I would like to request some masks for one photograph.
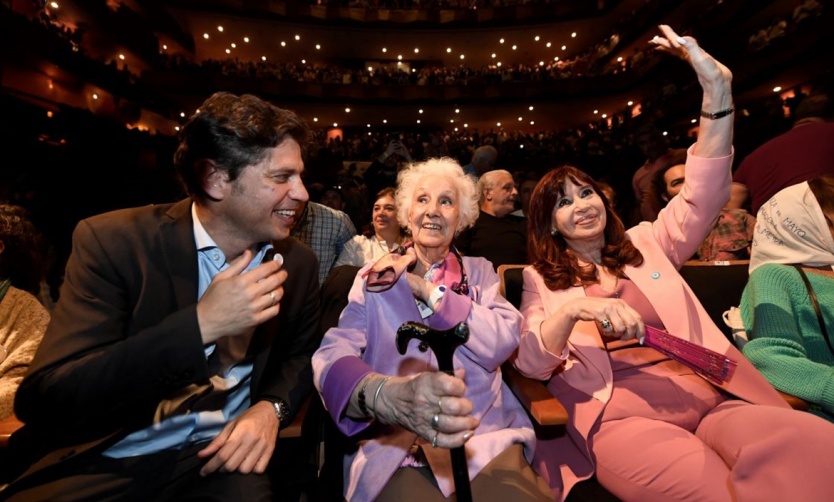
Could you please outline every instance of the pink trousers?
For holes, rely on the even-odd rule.
[[[662,405],[653,409],[655,416],[650,413],[622,415],[602,421],[589,443],[596,460],[596,477],[603,486],[623,501],[779,501],[831,501],[834,493],[834,424],[810,413],[719,398],[720,403],[709,408],[701,417],[676,412],[667,414]],[[621,406],[630,400],[638,409],[647,404],[633,396],[618,401]]]

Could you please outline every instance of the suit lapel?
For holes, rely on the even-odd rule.
[[[166,265],[172,281],[178,309],[183,308],[196,302],[198,291],[198,273],[197,252],[193,229],[193,220],[191,214],[191,201],[187,199],[173,205],[166,214],[166,218],[160,223],[160,237]]]

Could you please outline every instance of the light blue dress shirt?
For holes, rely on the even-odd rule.
[[[212,394],[209,398],[222,405],[216,409],[171,416],[146,428],[133,432],[105,451],[102,455],[113,458],[123,458],[156,453],[168,449],[183,449],[193,444],[210,440],[217,436],[226,424],[237,417],[250,406],[250,383],[253,364],[251,359],[246,359],[226,369],[219,369],[217,375],[223,378],[226,391],[220,395]],[[192,204],[192,213],[194,224],[194,233],[198,250],[198,272],[199,276],[198,299],[202,297],[214,277],[229,266],[222,251],[208,234],[200,222]],[[245,270],[249,270],[260,265],[266,252],[272,248],[272,244],[264,244]],[[211,368],[211,357],[216,348],[215,343],[205,346],[205,354]]]

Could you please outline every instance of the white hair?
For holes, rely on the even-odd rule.
[[[409,224],[409,215],[412,206],[414,193],[420,181],[424,178],[435,178],[445,177],[450,180],[458,193],[460,217],[456,231],[460,231],[474,224],[479,215],[478,198],[479,198],[475,178],[465,173],[462,168],[454,159],[447,157],[433,158],[422,162],[410,164],[398,174],[398,186],[395,196],[398,209],[397,215],[399,223],[406,228]]]

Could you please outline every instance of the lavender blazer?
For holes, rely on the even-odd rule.
[[[747,402],[787,407],[785,401],[729,341],[713,322],[678,272],[683,263],[692,255],[710,230],[721,209],[729,199],[731,156],[710,159],[695,157],[689,148],[686,165],[686,181],[681,193],[662,210],[655,222],[644,222],[628,230],[627,235],[643,255],[644,261],[640,267],[626,266],[625,273],[648,299],[670,333],[726,355],[739,362],[733,378],[721,388]],[[553,292],[547,288],[542,278],[531,266],[523,270],[524,285],[521,310],[526,317],[517,358],[512,362],[521,373],[540,380],[549,380],[548,388],[565,406],[571,418],[565,435],[554,439],[539,440],[533,465],[563,500],[574,483],[593,475],[594,465],[587,443],[590,432],[611,396],[613,376],[609,358],[599,338],[595,324],[590,321],[578,321],[568,339],[566,359],[547,351],[543,346],[539,329],[542,322],[554,313],[567,301],[585,295],[581,286]]]
[[[352,501],[372,501],[398,469],[416,438],[415,434],[399,426],[384,426],[372,421],[356,421],[344,415],[351,394],[363,376],[372,370],[387,375],[408,375],[437,370],[437,362],[431,351],[421,352],[413,340],[405,355],[400,355],[395,345],[395,334],[400,325],[407,321],[418,321],[437,329],[447,329],[465,320],[471,329],[469,341],[457,349],[454,356],[454,369],[465,369],[466,397],[472,400],[480,425],[466,445],[470,478],[474,478],[487,463],[514,443],[523,443],[528,461],[532,458],[535,436],[528,415],[502,380],[500,365],[509,358],[518,345],[522,321],[521,314],[499,294],[499,279],[490,262],[479,257],[463,257],[463,263],[469,278],[470,292],[468,297],[447,291],[434,314],[422,321],[407,281],[403,276],[388,292],[366,293],[361,275],[371,264],[360,270],[349,294],[349,303],[341,315],[338,326],[327,331],[320,347],[313,357],[314,382],[326,407],[341,431],[350,436],[362,435],[358,449],[346,456],[344,468],[346,484],[344,497]],[[454,489],[449,450],[429,447],[423,449],[443,495],[448,497]]]

